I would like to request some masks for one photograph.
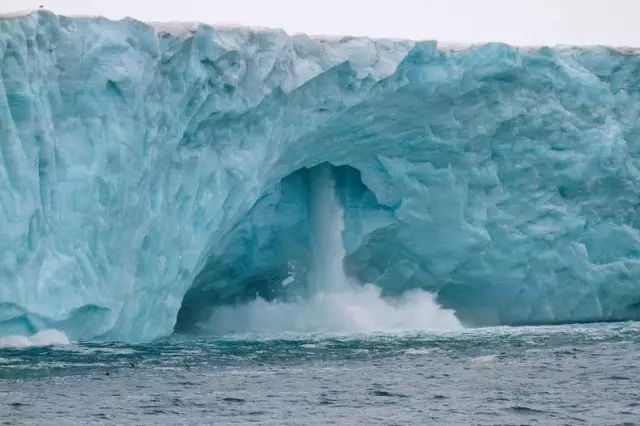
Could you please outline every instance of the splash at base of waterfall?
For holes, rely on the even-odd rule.
[[[416,290],[403,294],[399,299],[389,300],[382,297],[379,288],[370,284],[364,285],[354,284],[340,290],[326,293],[317,293],[307,299],[286,302],[276,301],[270,302],[263,299],[257,299],[244,305],[222,306],[213,311],[210,321],[201,328],[215,334],[238,334],[294,332],[302,333],[319,332],[340,333],[344,332],[361,333],[407,331],[454,331],[462,328],[453,311],[440,308],[430,293],[420,290]]]

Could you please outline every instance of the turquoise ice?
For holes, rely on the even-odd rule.
[[[434,42],[385,41],[362,38],[313,38],[272,30],[160,24],[67,17],[41,12],[0,20],[0,335],[31,334],[48,328],[63,330],[72,340],[100,338],[145,341],[170,334],[177,324],[187,326],[208,306],[250,301],[256,295],[271,299],[303,289],[309,269],[309,169],[329,162],[344,212],[344,271],[359,282],[377,284],[389,298],[419,287],[433,293],[442,307],[454,309],[464,325],[533,324],[640,319],[640,55],[637,51],[600,47],[519,48],[501,44],[449,48]]]

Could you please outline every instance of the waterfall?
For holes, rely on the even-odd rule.
[[[337,199],[331,165],[324,164],[310,170],[309,214],[310,228],[309,240],[311,257],[310,264],[309,285],[311,290],[319,294],[337,292],[346,288],[348,284],[343,267],[343,262],[345,254],[342,237],[342,233],[344,229],[344,214],[343,209]]]

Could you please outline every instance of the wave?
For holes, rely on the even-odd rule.
[[[13,348],[15,349],[20,348],[39,347],[65,345],[71,344],[65,333],[54,329],[46,329],[29,336],[17,335],[8,336],[4,337],[0,337],[0,349],[7,348]]]

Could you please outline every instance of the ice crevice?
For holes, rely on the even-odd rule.
[[[27,335],[50,329],[62,330],[70,340],[107,339],[146,341],[192,327],[210,307],[281,298],[283,282],[307,274],[309,173],[319,166],[332,168],[337,196],[344,213],[344,270],[348,277],[377,286],[384,297],[399,297],[416,288],[431,292],[466,325],[531,324],[638,319],[640,315],[640,55],[607,47],[525,49],[495,43],[447,51],[436,43],[345,38],[321,39],[270,30],[192,26],[182,33],[128,19],[72,18],[42,12],[0,19],[0,336]]]

